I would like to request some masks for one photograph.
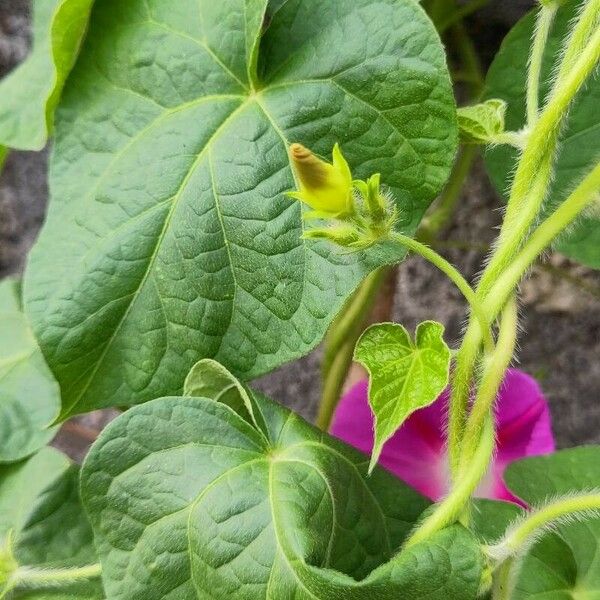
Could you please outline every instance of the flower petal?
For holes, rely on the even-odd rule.
[[[532,377],[517,369],[510,369],[507,373],[496,407],[497,439],[497,454],[488,474],[477,491],[476,496],[519,502],[506,487],[502,479],[505,468],[512,461],[529,456],[551,453],[555,448],[548,405],[538,384]],[[448,392],[444,392],[434,404],[413,414],[384,447],[380,460],[382,466],[428,497],[437,500],[447,492],[449,485],[449,473],[445,445],[445,419],[448,401]],[[365,453],[370,455],[373,445],[373,416],[368,403],[368,381],[360,381],[341,400],[334,416],[331,433]]]
[[[507,373],[499,397],[496,409],[497,435],[497,453],[492,472],[493,484],[486,496],[505,500],[517,501],[504,485],[503,474],[507,464],[524,457],[552,453],[555,449],[555,445],[549,408],[538,383],[532,377],[517,369],[510,369]]]

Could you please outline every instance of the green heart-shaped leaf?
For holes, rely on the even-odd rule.
[[[600,598],[600,518],[588,518],[555,528],[560,537],[546,535],[536,544],[523,564],[514,596],[515,600],[524,600],[534,596],[550,600],[595,599]],[[515,494],[530,504],[542,504],[555,496],[587,491],[597,488],[600,483],[600,445],[565,450],[548,456],[528,458],[510,465],[505,474],[506,483]]]
[[[0,283],[0,463],[18,461],[32,454],[51,440],[57,430],[49,426],[57,416],[60,405],[60,395],[58,386],[48,368],[20,307],[20,286],[16,281],[6,280]]]
[[[44,147],[53,124],[55,109],[59,101],[64,83],[76,59],[86,27],[93,0],[34,0],[33,4],[33,46],[30,56],[17,68],[0,82],[0,144],[13,148],[25,150],[39,150]]]
[[[431,200],[443,185],[453,160],[457,137],[455,109],[444,53],[435,30],[418,4],[411,0],[287,0],[278,9],[261,38],[265,0],[187,0],[169,4],[155,0],[106,0],[96,5],[83,51],[66,87],[59,112],[50,176],[52,196],[47,223],[31,256],[25,285],[27,309],[43,350],[63,392],[63,416],[111,405],[129,406],[167,394],[180,393],[186,373],[199,358],[215,358],[247,380],[307,352],[317,344],[345,299],[380,259],[339,252],[330,245],[302,240],[301,206],[284,194],[295,187],[287,151],[288,142],[301,142],[325,157],[339,141],[356,177],[364,178],[378,171],[397,198],[402,230],[413,231]]]
[[[105,588],[111,600],[189,600],[193,598],[269,599],[297,598],[317,600],[415,599],[475,600],[481,575],[481,553],[471,534],[457,525],[441,532],[429,541],[396,554],[428,501],[389,474],[379,468],[368,478],[365,456],[307,424],[295,414],[254,393],[252,397],[267,431],[267,435],[224,404],[207,398],[163,398],[131,409],[110,424],[94,445],[84,465],[81,479],[83,499],[93,526],[101,558]],[[214,389],[214,397],[223,398],[223,390]]]
[[[370,469],[372,469],[378,460],[384,445],[412,413],[433,403],[448,384],[451,353],[443,339],[444,327],[439,323],[429,321],[418,324],[414,342],[406,329],[402,325],[389,323],[374,325],[365,331],[359,340],[353,357],[366,368],[370,376],[368,397],[375,418],[375,437]]]
[[[551,195],[546,204],[547,213],[564,200],[573,189],[597,163],[600,152],[600,112],[598,108],[600,101],[600,75],[598,71],[581,90],[569,111],[566,126],[562,132]],[[526,120],[525,100],[527,64],[536,16],[532,13],[521,20],[507,36],[489,71],[486,82],[486,96],[490,98],[501,98],[507,102],[506,129],[515,131],[523,127]],[[590,213],[579,220],[558,243],[557,248],[566,255],[594,268],[600,268],[600,221],[597,214]],[[541,85],[541,98],[545,98],[550,90],[555,61],[560,55],[563,39],[569,30],[569,26],[581,4],[580,0],[568,0],[559,10],[544,55]],[[506,146],[497,146],[486,153],[486,166],[499,193],[506,193],[516,162],[517,150]]]

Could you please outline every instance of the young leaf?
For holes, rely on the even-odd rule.
[[[562,539],[547,541],[548,534],[533,548],[530,556],[523,564],[515,593],[515,600],[524,600],[538,595],[560,599],[573,597],[590,598],[600,597],[600,518],[586,519],[559,526],[555,529]],[[600,481],[600,446],[590,446],[561,451],[548,456],[528,458],[513,464],[506,471],[505,478],[508,485],[515,494],[530,504],[543,504],[551,497],[598,488]]]
[[[96,5],[82,53],[65,89],[58,116],[50,177],[52,196],[47,223],[30,260],[26,281],[26,305],[42,347],[63,391],[62,417],[110,405],[129,406],[167,394],[180,393],[187,371],[201,358],[214,358],[247,380],[306,353],[319,342],[329,323],[361,279],[381,261],[378,257],[336,252],[329,244],[302,240],[301,206],[284,194],[295,187],[287,151],[290,142],[301,142],[326,157],[339,141],[357,177],[366,178],[377,171],[396,196],[403,230],[411,232],[448,175],[457,139],[455,108],[443,50],[434,28],[418,4],[410,0],[288,0],[279,9],[260,39],[266,2],[257,0],[189,0],[173,3],[138,0],[106,0]]]
[[[20,308],[20,291],[18,282],[10,280],[0,281],[0,463],[18,461],[32,454],[50,441],[56,432],[55,428],[49,427],[58,414],[60,405],[60,395],[58,386],[48,368],[33,336],[26,319]]]
[[[33,47],[29,57],[0,83],[0,144],[13,148],[25,150],[41,150],[45,145],[53,125],[55,109],[59,101],[64,83],[75,62],[86,27],[93,0],[34,0],[33,4]]]
[[[221,598],[243,599],[302,598],[309,600],[427,598],[431,600],[474,600],[478,588],[482,565],[480,552],[470,533],[458,526],[443,531],[426,543],[395,554],[428,501],[380,468],[367,478],[365,456],[310,426],[293,413],[261,396],[253,395],[268,430],[268,438],[224,404],[203,398],[163,398],[131,409],[115,420],[100,436],[84,464],[81,481],[84,504],[92,522],[102,564],[105,589],[110,600]]]
[[[187,377],[184,384],[184,395],[191,397],[203,397],[222,403],[228,406],[248,422],[253,424],[262,431],[266,431],[264,423],[251,395],[237,379],[224,367],[219,363],[210,359],[203,359],[194,365]]]
[[[57,451],[47,448],[22,463],[0,468],[0,547],[5,543],[7,531],[12,531],[12,549],[18,565],[42,569],[78,567],[96,563],[97,559],[94,549],[91,528],[83,511],[78,490],[79,470]],[[9,600],[104,600],[100,579],[93,581],[76,583],[55,588],[27,590],[17,589],[8,595]]]
[[[473,143],[477,144],[493,142],[496,136],[504,132],[504,125],[506,109],[506,103],[502,100],[494,99],[490,99],[477,105],[462,107],[457,110],[459,130],[461,139],[466,143]]]
[[[432,404],[448,384],[451,353],[443,339],[444,327],[439,323],[427,321],[417,326],[415,343],[405,328],[398,324],[391,323],[374,325],[365,331],[357,343],[354,358],[366,368],[370,375],[369,390],[369,401],[375,417],[375,440],[371,459],[370,470],[375,466],[385,443],[411,414],[417,410]]]
[[[600,138],[598,131],[600,124],[600,72],[596,73],[579,93],[569,112],[561,137],[551,195],[546,204],[546,209],[548,213],[568,196],[575,186],[597,164],[600,153]],[[519,22],[506,38],[488,73],[486,96],[503,99],[507,102],[506,125],[508,130],[517,130],[525,125],[526,115],[525,101],[527,64],[533,33],[535,18],[533,12]],[[594,268],[600,268],[600,220],[597,213],[592,212],[581,218],[557,245],[557,249],[568,256]],[[553,79],[555,61],[560,55],[563,41],[571,23],[581,4],[579,0],[568,0],[559,10],[545,51],[541,84],[542,103],[546,97]],[[505,193],[509,186],[518,151],[508,146],[499,146],[490,150],[486,156],[486,166],[499,193]]]

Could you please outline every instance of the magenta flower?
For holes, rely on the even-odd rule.
[[[497,436],[497,450],[493,464],[487,476],[478,489],[477,496],[502,500],[517,501],[504,484],[502,477],[504,470],[510,462],[525,457],[553,452],[555,448],[548,405],[538,384],[533,378],[519,370],[511,369],[507,374],[497,402],[496,414]],[[446,421],[448,393],[444,392],[433,405],[418,411],[411,416],[385,446],[379,464],[434,501],[440,499],[449,490],[449,471],[446,450]],[[358,383],[341,399],[334,417],[330,433],[369,455],[373,445],[373,417],[368,403],[367,392],[368,384],[366,380]]]

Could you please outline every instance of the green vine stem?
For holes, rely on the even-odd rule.
[[[579,90],[595,69],[600,59],[600,27],[593,35],[559,88],[555,89],[531,132],[516,171],[507,208],[506,216],[500,236],[500,243],[521,238],[527,231],[536,217],[545,196],[531,196],[529,192],[533,183],[543,172],[550,179],[552,170],[543,163],[551,163],[556,149],[558,133],[560,127],[568,112],[568,108]]]
[[[481,439],[483,429],[489,414],[493,414],[495,402],[506,372],[512,359],[517,340],[518,326],[518,313],[516,297],[513,295],[506,304],[503,314],[496,350],[485,362],[484,372],[468,419],[463,438],[461,466],[461,470],[465,469],[470,459],[475,453]]]
[[[527,80],[526,100],[527,114],[527,122],[529,127],[533,126],[537,120],[539,112],[539,92],[541,75],[544,53],[552,26],[557,12],[558,5],[555,1],[550,3],[542,5],[537,15],[536,32],[534,36],[529,65]]]
[[[394,232],[390,234],[390,239],[399,244],[420,255],[431,263],[444,273],[453,282],[463,295],[467,301],[474,315],[478,319],[486,349],[491,352],[494,348],[494,343],[493,336],[485,311],[473,289],[456,268],[440,255],[428,246],[414,239],[399,233]]]
[[[96,564],[76,568],[47,569],[28,567],[19,567],[12,576],[11,583],[11,589],[28,589],[51,588],[63,587],[78,582],[88,580],[95,579],[101,576],[101,565]]]
[[[489,467],[495,444],[493,420],[491,413],[486,421],[481,441],[474,456],[468,468],[456,482],[450,494],[441,502],[437,506],[433,513],[422,522],[405,543],[407,547],[423,542],[442,529],[456,522],[463,512],[472,495]]]
[[[511,527],[504,539],[486,549],[486,553],[499,564],[496,569],[495,582],[493,596],[494,600],[508,600],[512,598],[514,585],[521,565],[518,559],[537,538],[540,533],[557,523],[579,517],[596,516],[600,510],[600,493],[583,493],[559,499],[530,513]]]
[[[562,63],[559,69],[554,86],[555,90],[562,86],[566,76],[573,67],[582,51],[587,46],[595,28],[598,26],[600,18],[600,0],[589,0],[584,7],[579,20],[569,36],[562,58]]]
[[[518,321],[516,300],[508,303],[503,312],[500,324],[497,345],[486,366],[483,377],[486,384],[484,392],[488,408],[483,420],[482,426],[474,443],[475,449],[461,470],[448,497],[440,503],[433,513],[420,525],[407,542],[408,546],[425,540],[438,531],[457,521],[463,514],[470,499],[488,470],[495,445],[494,418],[492,406],[502,382],[506,368],[512,358],[515,346]]]
[[[525,246],[491,288],[484,306],[487,318],[492,321],[500,311],[518,284],[538,258],[554,241],[566,229],[596,200],[600,187],[600,163],[588,175],[554,213],[547,218],[534,232]],[[472,365],[476,357],[481,341],[478,321],[474,321],[468,327],[457,361],[455,380],[463,385],[472,372]],[[461,452],[462,431],[459,438],[449,441],[449,449],[455,448],[454,456],[460,460]],[[451,404],[450,421],[455,416],[456,406]],[[452,422],[449,434],[459,435],[457,428],[452,428]],[[476,401],[472,410],[478,410]]]
[[[579,89],[593,71],[600,57],[600,29],[598,29],[573,66],[562,87],[553,94],[529,134],[526,146],[519,161],[512,187],[506,215],[499,237],[497,246],[483,275],[477,290],[484,305],[493,285],[521,248],[529,234],[546,196],[552,173],[552,161],[556,150],[559,128],[569,106]],[[450,406],[448,441],[452,474],[457,475],[460,459],[460,443],[465,425],[470,387],[480,349],[480,338],[479,325],[472,318],[457,357]]]

